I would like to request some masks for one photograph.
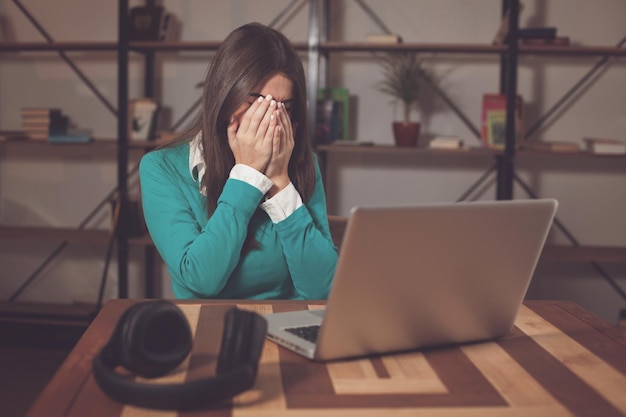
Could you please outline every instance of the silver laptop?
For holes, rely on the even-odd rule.
[[[458,203],[404,207],[355,207],[349,217],[331,290],[325,309],[266,314],[269,339],[311,359],[322,361],[493,339],[509,333],[528,288],[557,209],[557,201],[547,199]]]

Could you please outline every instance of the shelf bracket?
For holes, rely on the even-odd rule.
[[[525,133],[525,139],[529,138],[558,110],[578,91],[585,85],[590,78],[607,64],[609,60],[610,56],[605,56],[600,60],[563,95],[557,102],[552,105],[550,109],[533,124]],[[617,48],[621,48],[626,42],[626,35],[616,45]]]
[[[622,297],[622,299],[626,300],[626,291],[623,290],[612,277],[599,263],[593,261],[589,263],[595,271]],[[580,247],[580,243],[558,218],[555,217],[553,222],[559,231],[560,230],[573,246]],[[519,176],[515,175],[515,180],[531,198],[535,199],[539,198],[533,191]]]
[[[61,58],[74,72],[79,78],[105,106],[115,117],[118,117],[118,112],[113,106],[87,77],[66,54],[62,49],[57,53]],[[28,10],[21,4],[19,0],[13,0],[14,3],[18,8],[46,40],[47,42],[51,44],[55,43],[54,40]]]

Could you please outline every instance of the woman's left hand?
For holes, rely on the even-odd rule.
[[[274,136],[271,158],[267,168],[265,174],[274,184],[269,193],[272,196],[287,186],[291,182],[289,177],[288,168],[294,145],[294,133],[290,118],[283,103],[280,103],[275,112],[280,130],[280,134]]]

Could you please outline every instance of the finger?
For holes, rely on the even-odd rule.
[[[265,113],[259,122],[257,129],[257,138],[263,140],[267,139],[268,131],[271,135],[270,128],[277,123],[275,111],[277,106],[277,102],[272,99],[269,103],[269,107],[267,108]],[[253,128],[252,123],[250,128]]]
[[[250,125],[252,116],[259,108],[264,101],[264,97],[259,96],[250,106],[244,113],[241,119],[241,124],[240,128],[242,132],[246,132],[250,129]]]
[[[249,123],[247,131],[250,132],[255,133],[258,138],[258,133],[264,134],[267,127],[267,122],[269,122],[269,113],[271,114],[270,108],[277,106],[275,101],[270,94],[260,101],[258,105],[253,111],[249,111],[249,119]],[[259,132],[260,128],[263,128],[263,132]]]
[[[236,134],[239,127],[239,124],[236,118],[232,117],[231,118],[230,122],[227,128],[227,135],[229,144],[231,148],[231,150],[236,141],[237,136]]]
[[[276,125],[272,131],[272,135],[273,147],[272,151],[274,156],[278,156],[281,154],[283,146],[282,133],[282,129],[280,125]]]
[[[279,108],[278,106],[280,113],[279,118],[282,125],[285,130],[285,132],[292,132],[292,127],[291,120],[286,109],[284,105],[284,103],[280,103]]]
[[[283,103],[281,103],[280,110],[280,116],[281,124],[284,130],[283,135],[285,135],[285,141],[290,144],[292,144],[294,140],[294,132],[292,123],[288,113]]]
[[[273,146],[274,141],[273,140],[273,133],[279,122],[275,111],[269,113],[268,118],[268,124],[262,136],[259,137],[261,142],[262,146]],[[260,134],[260,129],[259,132]]]

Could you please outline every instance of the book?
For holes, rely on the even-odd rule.
[[[456,136],[436,136],[431,139],[428,145],[429,148],[436,149],[458,149],[463,148],[463,144],[464,144],[462,139]]]
[[[165,14],[164,8],[160,6],[137,6],[130,9],[128,20],[128,39],[131,41],[158,41],[161,36],[163,28],[163,21]]]
[[[50,119],[56,117],[60,117],[62,114],[61,110],[57,108],[37,107],[24,107],[20,109],[20,114],[23,119],[25,118]]]
[[[20,108],[22,119],[22,129],[26,136],[33,140],[46,140],[50,134],[61,134],[67,131],[69,123],[68,117],[63,115],[60,109],[52,108]]]
[[[570,38],[566,36],[558,36],[560,37],[548,38],[534,38],[522,39],[521,42],[522,45],[537,46],[547,45],[560,46],[570,46]]]
[[[531,28],[518,28],[518,39],[527,39],[540,38],[544,39],[549,38],[555,38],[557,33],[557,27],[535,27]]]
[[[532,141],[524,144],[522,149],[531,150],[553,152],[579,152],[580,150],[579,144],[572,142],[557,141],[545,142]]]
[[[487,93],[483,95],[481,119],[481,131],[483,143],[487,147],[497,149],[504,149],[506,141],[506,95],[502,94]],[[516,103],[516,119],[515,117],[516,146],[521,146],[523,139],[523,121],[522,100],[521,96],[517,96],[515,101]]]
[[[47,138],[49,143],[87,143],[92,140],[90,132],[81,132],[75,131],[77,132],[55,133],[50,133]]]
[[[67,130],[69,123],[69,119],[65,116],[61,116],[57,117],[54,117],[50,119],[42,118],[22,118],[22,129],[26,131],[47,131],[62,132]]]
[[[341,116],[340,102],[330,99],[317,99],[317,116],[315,134],[315,145],[328,144],[333,142],[340,138],[341,134],[341,124],[340,120]]]
[[[588,152],[597,155],[626,155],[626,141],[617,139],[605,138],[591,138],[587,137],[589,138],[584,138]]]
[[[368,43],[387,44],[395,44],[402,43],[402,39],[399,35],[391,33],[372,33],[366,35],[366,40]]]
[[[324,112],[324,117],[318,117],[318,127],[322,130],[330,131],[331,140],[321,143],[329,143],[335,140],[349,140],[349,119],[350,115],[349,96],[349,91],[345,88],[320,88],[318,91],[318,112]],[[328,104],[328,100],[337,104]],[[319,104],[320,101],[324,103]]]

